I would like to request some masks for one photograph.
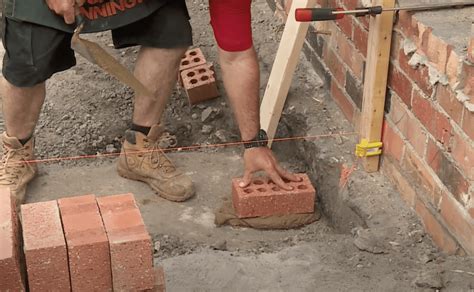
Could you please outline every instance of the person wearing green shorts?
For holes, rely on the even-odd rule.
[[[70,47],[72,35],[75,28],[75,15],[79,13],[87,20],[83,32],[94,32],[111,30],[115,49],[139,45],[140,49],[135,66],[134,75],[153,92],[154,96],[135,95],[132,126],[126,133],[117,167],[118,172],[122,177],[145,182],[163,198],[173,201],[185,201],[194,195],[195,191],[191,178],[178,170],[158,146],[158,141],[163,131],[160,121],[166,102],[174,87],[181,58],[192,43],[192,32],[185,0],[88,0],[84,3],[77,3],[73,0],[4,0],[2,28],[5,53],[2,70],[4,79],[2,84],[3,108],[6,130],[2,135],[3,152],[0,167],[0,186],[8,186],[18,202],[23,202],[27,185],[37,173],[36,164],[30,162],[34,157],[34,132],[46,94],[45,83],[53,74],[73,67],[76,63],[74,52]],[[259,123],[257,118],[251,124],[241,113],[257,113],[252,115],[258,117],[258,83],[243,86],[234,80],[236,76],[253,76],[258,69],[254,47],[241,52],[227,52],[219,47],[219,55],[227,91],[237,113],[238,119],[247,121],[239,124],[243,140],[254,141],[244,155],[247,181],[251,172],[262,170],[268,171],[277,184],[286,187],[281,177],[292,180],[297,178],[279,167],[271,151],[257,141],[262,138],[257,134]],[[241,95],[256,100],[250,104],[236,101],[241,99]],[[217,30],[219,26],[215,21],[213,29]],[[224,0],[213,1],[225,5]],[[235,5],[236,1],[228,1],[229,5]],[[226,13],[231,10],[221,9]]]

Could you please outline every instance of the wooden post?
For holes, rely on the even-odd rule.
[[[381,141],[387,83],[390,54],[394,14],[393,12],[383,12],[383,13],[370,19],[367,61],[365,72],[365,77],[360,131],[361,135],[360,139],[366,139],[369,143]],[[373,172],[378,171],[380,156],[363,157],[363,163],[364,167],[367,172]],[[373,0],[371,5],[381,5],[385,8],[394,7],[396,0]]]
[[[292,80],[295,69],[298,62],[305,38],[309,25],[307,22],[296,22],[295,13],[295,8],[310,8],[315,7],[316,0],[293,0],[276,56],[262,102],[260,108],[260,121],[262,129],[266,130],[269,138],[269,147],[271,147],[286,99]]]

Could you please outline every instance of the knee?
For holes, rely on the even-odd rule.
[[[219,57],[222,63],[227,63],[231,64],[234,63],[247,62],[252,61],[250,62],[255,62],[257,59],[256,53],[253,47],[250,47],[252,48],[242,51],[231,52],[220,49],[219,50]]]

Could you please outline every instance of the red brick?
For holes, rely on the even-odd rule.
[[[474,22],[471,26],[471,33],[470,40],[468,48],[468,60],[472,63],[474,63]]]
[[[418,22],[418,33],[419,31],[418,37],[418,41],[417,45],[419,49],[426,54],[428,48],[430,44],[430,38],[432,34],[432,27],[427,26],[421,22]]]
[[[58,206],[56,201],[45,202],[23,205],[21,206],[21,210],[23,229],[24,250],[26,261],[29,287],[30,291],[49,291],[53,286],[56,291],[71,291],[66,243],[64,238]]]
[[[450,234],[439,222],[439,220],[435,217],[436,212],[429,210],[421,200],[417,200],[415,205],[415,209],[422,221],[426,231],[431,237],[435,244],[444,252],[448,254],[455,254],[458,249],[458,245],[454,238]]]
[[[396,94],[392,94],[391,98],[391,102],[390,111],[388,116],[387,119],[391,121],[401,133],[404,137],[407,137],[409,122],[411,122],[407,111],[404,105],[402,105],[402,101],[400,99]]]
[[[471,140],[474,140],[474,112],[470,112],[465,106],[464,110],[462,126],[463,131],[469,136]]]
[[[456,87],[458,82],[459,82],[462,63],[462,58],[457,55],[456,51],[452,50],[450,53],[447,63],[446,72],[450,86],[454,89]]]
[[[428,96],[431,96],[433,92],[433,87],[430,82],[429,77],[429,70],[427,66],[423,65],[419,65],[418,67],[414,68],[408,64],[409,60],[407,56],[404,53],[402,48],[399,52],[399,64],[400,68],[408,77],[412,81],[422,90],[422,92]]]
[[[236,178],[232,180],[232,188],[233,202],[236,213],[239,218],[246,218],[279,215],[306,213],[313,213],[314,209],[316,192],[309,179],[305,173],[296,175],[303,180],[300,182],[288,182],[288,184],[294,188],[292,191],[286,191],[281,189],[277,186],[269,179],[265,177],[254,178],[252,182],[248,187],[244,188],[238,187],[241,180]]]
[[[448,46],[448,44],[437,37],[433,33],[429,33],[428,41],[428,45],[425,52],[427,56],[430,63],[434,64],[435,68],[442,74],[446,73],[446,66],[449,54],[452,50],[452,48]]]
[[[463,203],[462,195],[468,193],[469,184],[463,175],[451,160],[449,159],[447,154],[442,151],[436,144],[435,142],[429,139],[427,152],[426,157],[426,161],[429,166],[433,169],[439,178],[442,182],[447,188],[455,197],[459,202]]]
[[[219,93],[217,87],[214,73],[212,64],[206,64],[198,66],[185,70],[181,72],[181,75],[188,99],[190,104],[193,105],[203,101],[209,100],[218,97]]]
[[[363,56],[355,49],[353,45],[350,41],[344,34],[338,33],[337,36],[337,50],[338,54],[342,60],[352,71],[355,76],[360,80],[362,79],[364,63]]]
[[[183,57],[181,61],[179,70],[180,72],[184,70],[189,69],[196,66],[202,65],[207,63],[207,62],[200,48],[195,48],[187,51]]]
[[[388,81],[389,86],[402,100],[409,108],[411,108],[412,84],[408,78],[395,66],[390,66]]]
[[[407,131],[407,136],[406,136],[410,143],[412,145],[419,156],[423,157],[426,147],[426,134],[422,126],[418,120],[414,118],[410,117],[408,122]]]
[[[155,286],[152,291],[155,292],[165,292],[166,290],[166,285],[165,276],[164,272],[163,267],[158,267],[156,268],[155,269],[155,277],[156,281]]]
[[[360,3],[359,5],[359,0],[346,0],[342,1],[344,5],[344,7],[349,10],[353,10],[359,7],[361,7]]]
[[[454,132],[452,148],[452,155],[457,164],[463,171],[469,180],[474,180],[474,148],[470,142],[469,144],[468,138],[464,138],[461,134]]]
[[[325,60],[324,60],[327,66],[334,77],[341,85],[345,85],[345,79],[346,71],[344,67],[344,65],[342,61],[339,57],[332,49],[328,48],[326,51]]]
[[[284,3],[285,13],[288,15],[290,11],[292,3],[292,0],[285,0]]]
[[[349,121],[353,121],[354,114],[354,110],[355,106],[353,106],[349,100],[342,91],[337,83],[338,82],[333,81],[332,83],[331,81],[331,94],[333,98]]]
[[[426,189],[430,193],[433,205],[437,205],[439,201],[439,197],[437,195],[438,188],[438,184],[435,179],[436,174],[430,171],[430,167],[421,159],[417,155],[413,150],[407,147],[405,151],[404,162],[404,168],[413,173],[405,174],[416,180],[416,184]]]
[[[15,200],[11,198],[10,189],[1,187],[0,190],[0,291],[25,291],[25,286],[23,280],[23,272],[20,265],[20,257],[19,232],[18,228],[19,224],[17,217]]]
[[[382,165],[382,169],[385,175],[394,183],[402,198],[411,208],[415,207],[416,192],[410,184],[404,175],[402,175],[390,158],[388,156],[384,156]]]
[[[412,102],[413,106],[413,112],[415,115],[433,136],[436,140],[445,145],[449,145],[452,129],[448,118],[434,108],[432,103],[429,99],[425,99],[418,91],[414,90],[413,93],[413,98]]]
[[[441,215],[446,222],[450,229],[463,247],[469,255],[474,255],[474,220],[470,217],[462,206],[448,194],[446,193],[442,195],[441,206]]]
[[[356,24],[355,26],[354,24],[354,33],[353,40],[356,47],[362,54],[365,57],[367,57],[368,41],[368,32],[365,28],[360,25]]]
[[[366,30],[369,30],[370,22],[370,18],[372,17],[368,16],[364,16],[366,17],[359,17],[358,16],[357,21],[359,21]]]
[[[455,122],[460,125],[461,123],[462,114],[464,106],[456,97],[456,95],[448,86],[444,86],[439,84],[436,91],[436,98],[440,105]]]
[[[347,16],[340,19],[336,20],[336,22],[341,29],[344,34],[349,38],[352,38],[352,34],[353,26],[352,21],[353,17],[351,16]]]
[[[112,278],[110,261],[109,244],[98,208],[96,200],[94,195],[87,195],[78,197],[66,198],[58,200],[58,202],[68,250],[69,266],[72,291],[91,291],[95,290],[106,291],[112,291]]]
[[[383,127],[383,134],[382,138],[383,146],[383,150],[384,154],[388,154],[390,155],[398,161],[400,161],[403,153],[404,147],[404,143],[401,137],[393,130],[391,125],[390,125],[385,120]]]
[[[396,28],[398,28],[402,31],[404,35],[408,37],[415,36],[417,37],[419,34],[418,24],[416,20],[417,19],[414,19],[411,12],[404,11],[400,11],[399,14],[398,21],[396,25]]]
[[[112,271],[113,287],[114,291],[132,291],[153,289],[155,283],[153,265],[152,245],[150,236],[146,230],[142,217],[132,194],[119,195],[97,198],[97,201],[109,241]]]
[[[472,99],[474,99],[474,64],[469,64],[468,62],[464,62],[462,66],[462,76],[464,88],[464,93]]]

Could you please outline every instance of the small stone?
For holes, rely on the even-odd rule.
[[[431,253],[424,253],[418,256],[418,257],[421,262],[421,263],[425,264],[434,260],[436,256]]]
[[[106,153],[113,153],[117,151],[117,150],[113,144],[109,144],[107,145],[106,146]]]
[[[227,244],[226,240],[221,240],[217,242],[211,246],[214,250],[226,251],[227,249]]]
[[[159,252],[159,251],[161,247],[161,245],[160,241],[156,241],[154,244],[154,251],[155,253]]]
[[[423,288],[436,289],[440,289],[444,287],[443,281],[439,272],[434,270],[426,270],[419,272],[418,277],[414,280],[413,284],[418,287]]]
[[[213,108],[209,107],[207,108],[202,112],[201,117],[201,121],[204,122],[209,119],[209,118],[213,112],[214,110]]]
[[[199,119],[197,118],[199,117],[197,113],[193,113],[191,117],[191,118],[195,120],[195,119]]]
[[[377,239],[373,233],[371,229],[369,229],[355,228],[353,231],[354,237],[355,235],[354,244],[358,249],[362,251],[366,251],[375,254],[379,254],[386,253],[385,249],[383,246]]]
[[[212,132],[213,128],[213,126],[209,125],[203,125],[201,132],[204,134],[210,134]]]
[[[214,135],[219,139],[219,141],[223,142],[227,142],[228,140],[226,135],[226,131],[221,129],[221,130],[216,131]]]

